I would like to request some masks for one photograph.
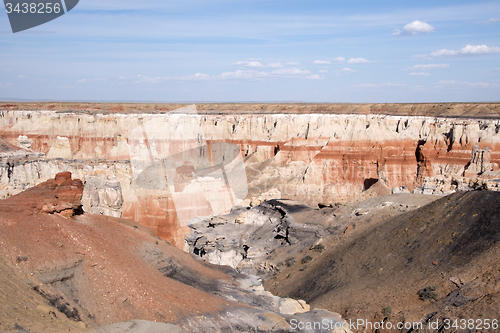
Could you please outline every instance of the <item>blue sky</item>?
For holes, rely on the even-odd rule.
[[[6,12],[2,9],[0,16],[0,98],[7,99],[121,101],[198,102],[274,102],[280,101],[331,102],[461,102],[500,101],[500,2],[456,1],[336,1],[312,0],[306,1],[282,0],[190,0],[176,1],[154,0],[82,0],[71,12],[55,20],[24,32],[12,34]]]

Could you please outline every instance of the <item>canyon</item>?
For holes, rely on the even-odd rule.
[[[243,275],[227,267],[208,264],[154,236],[151,230],[124,219],[88,214],[80,210],[83,187],[81,180],[73,179],[70,172],[62,172],[49,180],[0,202],[0,331],[57,333],[68,331],[101,333],[138,332],[260,332],[265,331],[292,332],[289,322],[293,320],[325,321],[343,323],[339,314],[326,311],[312,310],[305,301],[278,297],[264,290],[261,280],[256,277]]]
[[[46,332],[72,331],[102,333],[157,331],[162,332],[392,332],[391,328],[375,330],[349,323],[358,321],[416,323],[422,326],[397,332],[433,332],[427,324],[452,318],[497,318],[500,290],[499,266],[500,126],[500,105],[491,103],[393,104],[200,104],[8,103],[0,107],[0,330]],[[329,327],[300,328],[296,324],[329,322]]]
[[[216,215],[229,212],[234,206],[252,206],[251,200],[270,191],[279,192],[281,197],[296,200],[312,206],[332,204],[354,200],[379,181],[392,192],[406,191],[427,194],[448,194],[458,190],[481,188],[499,191],[500,137],[499,109],[497,104],[403,105],[314,105],[285,105],[263,106],[256,112],[257,105],[169,105],[165,108],[135,105],[108,106],[56,104],[36,106],[4,104],[0,110],[0,136],[7,149],[0,153],[0,196],[5,198],[54,177],[57,172],[69,171],[85,184],[83,208],[86,212],[130,219],[153,230],[156,235],[180,248],[186,247],[184,239],[189,232],[188,221],[198,216]]]

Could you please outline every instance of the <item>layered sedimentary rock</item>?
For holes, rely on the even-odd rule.
[[[50,178],[60,171],[69,170],[86,184],[83,207],[86,211],[130,218],[154,230],[157,235],[182,247],[184,235],[190,232],[186,222],[197,216],[215,215],[226,212],[246,198],[256,197],[272,189],[280,192],[282,198],[295,199],[311,205],[327,204],[360,194],[376,182],[381,180],[389,188],[406,187],[410,192],[428,183],[433,192],[442,193],[459,189],[458,184],[478,183],[477,177],[483,177],[484,187],[498,189],[498,165],[500,161],[500,121],[490,119],[437,118],[414,116],[353,115],[331,114],[300,114],[196,113],[196,108],[192,107],[169,113],[130,113],[124,114],[42,111],[0,111],[0,135],[12,146],[22,148],[23,153],[3,155],[0,161],[0,183],[6,193],[25,188]],[[443,186],[434,183],[443,181]]]

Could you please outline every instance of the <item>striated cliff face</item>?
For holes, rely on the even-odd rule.
[[[0,111],[0,137],[4,137],[0,160],[0,195],[5,197],[53,177],[58,172],[68,170],[85,183],[83,206],[85,211],[132,219],[154,230],[157,235],[181,247],[189,230],[187,222],[194,217],[219,214],[229,211],[234,205],[246,205],[251,198],[273,189],[281,192],[281,197],[301,201],[311,205],[332,203],[359,195],[379,180],[390,188],[406,188],[410,191],[439,194],[476,186],[498,190],[500,155],[500,120],[489,119],[439,118],[412,116],[317,114],[248,114],[227,112],[198,114],[195,107],[186,107],[175,112],[160,114],[147,113],[123,114],[47,111]]]

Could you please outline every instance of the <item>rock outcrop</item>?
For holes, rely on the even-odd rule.
[[[325,248],[324,244],[329,238],[341,236],[353,230],[354,226],[359,230],[366,227],[362,221],[377,221],[415,209],[436,199],[437,197],[406,193],[402,194],[376,197],[358,203],[316,209],[295,201],[283,199],[266,201],[255,207],[238,207],[232,210],[230,214],[194,219],[189,224],[192,231],[186,238],[185,250],[196,255],[213,264],[230,266],[242,273],[254,275],[267,279],[294,265],[307,265],[314,255],[321,253]]]
[[[89,189],[99,185],[98,195],[85,194],[84,210],[129,218],[154,230],[157,235],[182,248],[185,236],[189,232],[188,221],[197,216],[218,215],[228,211],[245,199],[257,198],[271,189],[278,191],[281,197],[300,201],[310,205],[330,204],[357,196],[379,180],[389,188],[406,187],[410,192],[443,177],[444,187],[433,189],[433,193],[440,194],[460,189],[456,182],[467,184],[474,182],[489,189],[499,189],[495,181],[500,161],[500,121],[495,119],[442,118],[419,116],[391,116],[367,114],[306,114],[302,113],[258,114],[242,111],[234,112],[211,112],[188,107],[179,111],[167,113],[100,112],[12,111],[8,109],[0,113],[0,134],[11,146],[24,147],[25,157],[4,156],[0,160],[0,183],[5,196],[51,178],[58,172],[68,170],[88,184]],[[403,104],[401,113],[418,114],[421,106],[409,109]]]
[[[0,201],[0,206],[2,211],[16,212],[20,212],[28,209],[30,214],[38,212],[50,214],[56,213],[64,216],[69,217],[82,212],[81,200],[84,188],[82,182],[77,179],[71,179],[71,172],[62,172],[57,174],[54,179],[51,179],[33,188],[31,188],[6,200]]]

